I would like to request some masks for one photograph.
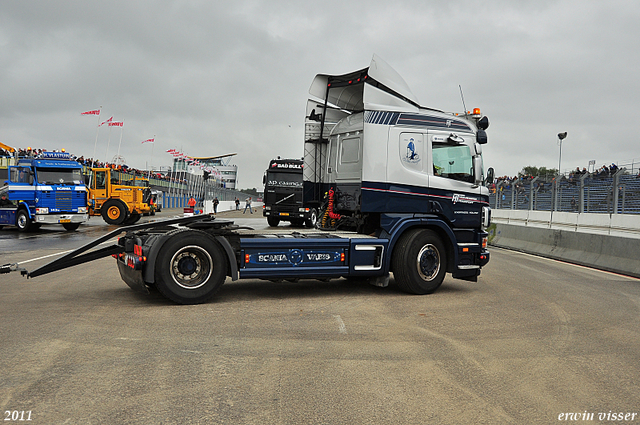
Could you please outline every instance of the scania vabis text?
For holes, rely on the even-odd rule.
[[[187,304],[202,303],[213,297],[227,279],[305,279],[356,278],[381,287],[388,286],[391,272],[397,287],[411,294],[426,294],[435,291],[449,272],[455,278],[476,281],[482,267],[489,262],[486,228],[489,224],[488,189],[483,186],[482,145],[487,142],[486,129],[490,122],[477,111],[457,115],[421,106],[398,73],[375,54],[369,67],[342,75],[317,75],[313,81],[307,106],[304,157],[304,203],[318,209],[319,228],[290,230],[282,229],[251,230],[211,215],[178,218],[120,228],[32,272],[21,271],[33,277],[107,255],[114,255],[122,278],[131,288],[145,291],[152,287],[174,302]],[[96,250],[90,249],[122,232],[117,244]],[[0,271],[21,269],[16,264],[3,266]]]

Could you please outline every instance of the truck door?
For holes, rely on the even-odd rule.
[[[453,134],[449,131],[445,132],[431,131],[427,134],[429,138],[429,146],[433,160],[433,176],[430,180],[432,193],[441,197],[437,202],[437,208],[441,214],[445,215],[456,227],[465,227],[472,228],[480,226],[482,214],[482,204],[480,200],[481,188],[475,184],[473,161],[474,147],[473,149],[474,135],[470,134]]]
[[[108,178],[108,174],[106,170],[94,170],[94,177],[92,183],[92,199],[95,199],[97,201],[104,201],[107,197],[108,189],[107,185],[109,184]]]
[[[9,176],[10,185],[9,183],[8,199],[15,201],[26,201],[32,205],[36,196],[34,182],[34,174],[30,166],[14,166],[14,167],[10,167]]]
[[[473,155],[472,149],[469,145],[473,143],[473,135],[469,134],[452,134],[451,131],[436,131],[430,130],[428,134],[429,141],[428,146],[431,152],[433,167],[432,172],[434,176],[431,186],[439,189],[462,191],[467,193],[472,192],[480,192],[473,189],[474,184]],[[455,138],[456,142],[452,142],[450,138]]]

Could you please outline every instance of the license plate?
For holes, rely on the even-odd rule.
[[[61,219],[60,218],[59,223],[69,223],[72,221],[69,219]]]
[[[280,216],[289,216],[289,213],[280,213]]]

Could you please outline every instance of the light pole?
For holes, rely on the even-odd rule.
[[[560,146],[559,157],[558,177],[560,176],[561,170],[561,163],[562,147],[562,143],[563,139],[565,139],[567,135],[567,132],[563,132],[565,133],[559,133],[558,136]]]
[[[558,174],[555,180],[555,186],[554,190],[555,194],[554,199],[555,197],[554,207],[551,211],[551,222],[552,220],[554,210],[560,210],[559,205],[559,185],[561,174],[561,163],[562,143],[563,139],[565,139],[567,135],[567,131],[563,133],[559,133],[558,136],[560,147],[559,155],[559,159]]]

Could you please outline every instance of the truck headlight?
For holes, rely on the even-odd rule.
[[[81,214],[87,213],[87,207],[78,207],[78,213],[83,213]]]
[[[36,214],[47,214],[49,213],[49,209],[47,208],[36,208]]]
[[[266,211],[270,211],[271,209],[271,207],[269,206],[264,206],[264,207]]]
[[[309,208],[299,208],[299,212],[302,213],[308,212],[309,210]]]

